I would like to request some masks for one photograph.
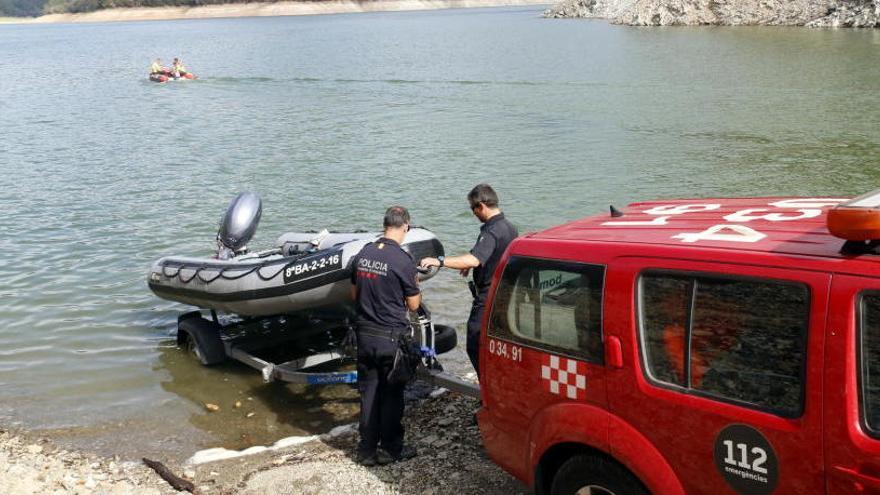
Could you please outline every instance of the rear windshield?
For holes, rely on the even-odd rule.
[[[809,305],[809,289],[803,284],[721,276],[649,272],[640,277],[640,328],[645,367],[650,379],[660,384],[669,385],[687,392],[737,403],[788,417],[798,416],[802,411]]]
[[[880,436],[880,293],[865,293],[861,299],[860,307],[861,359],[861,397],[863,422],[873,436]]]

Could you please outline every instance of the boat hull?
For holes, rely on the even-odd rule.
[[[204,258],[168,257],[158,260],[152,267],[148,276],[148,286],[159,297],[198,307],[246,316],[264,316],[330,308],[344,312],[351,311],[351,272],[352,258],[366,245],[380,237],[375,233],[354,233],[350,234],[331,234],[323,239],[314,253],[296,251],[286,256],[281,255],[267,259],[221,260]],[[443,255],[443,247],[434,234],[425,229],[411,229],[401,246],[412,255],[415,263],[427,256]],[[306,245],[305,239],[316,234],[293,234],[279,237],[279,245],[297,247]],[[436,271],[420,275],[421,281],[430,278]]]

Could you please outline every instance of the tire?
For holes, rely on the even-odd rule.
[[[221,363],[227,359],[226,351],[220,336],[221,326],[214,322],[200,317],[193,317],[190,312],[178,318],[178,345],[195,355],[203,365],[210,366]]]
[[[445,325],[435,324],[434,327],[434,337],[435,351],[437,355],[443,354],[452,350],[457,346],[457,335],[453,327]]]
[[[576,455],[563,463],[554,477],[550,491],[551,495],[650,495],[640,481],[621,465],[609,459],[597,456],[585,455]]]

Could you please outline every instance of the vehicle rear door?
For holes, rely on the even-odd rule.
[[[824,485],[822,469],[821,407],[822,349],[830,276],[820,273],[716,263],[644,258],[622,258],[609,266],[606,291],[606,335],[620,337],[626,357],[623,368],[607,370],[609,408],[663,455],[689,494],[770,494],[819,493]],[[628,450],[629,437],[611,430],[611,450]]]
[[[569,403],[605,404],[605,392],[602,335],[602,291],[605,269],[603,265],[560,259],[567,251],[536,248],[529,250],[530,256],[514,255],[508,259],[496,288],[487,319],[486,337],[481,344],[481,390],[484,407],[480,422],[488,451],[495,461],[521,479],[528,480],[533,473],[529,460],[535,447],[529,444],[529,435],[536,415],[554,404]],[[572,256],[579,252],[569,247]],[[560,428],[567,429],[571,426],[559,424]],[[578,418],[565,418],[572,422]]]
[[[833,495],[866,494],[880,494],[880,281],[876,278],[834,275],[828,329],[826,338],[825,413],[824,428],[828,493]]]

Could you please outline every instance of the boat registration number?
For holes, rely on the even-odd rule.
[[[287,284],[309,278],[335,270],[342,268],[342,251],[337,251],[329,253],[324,253],[297,260],[286,266],[284,270],[284,282]]]

